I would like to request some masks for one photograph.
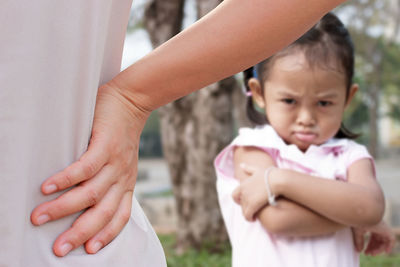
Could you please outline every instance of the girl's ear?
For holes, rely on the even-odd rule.
[[[265,102],[263,94],[261,85],[259,80],[255,78],[251,78],[248,82],[248,85],[251,91],[253,99],[260,108],[265,108]]]
[[[357,84],[352,84],[350,88],[347,100],[345,106],[345,108],[347,108],[355,94],[358,90],[359,89],[359,85]]]

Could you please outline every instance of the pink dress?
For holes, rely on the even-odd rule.
[[[237,138],[216,157],[215,164],[217,175],[217,188],[220,205],[233,250],[232,267],[244,267],[248,266],[257,267],[293,267],[298,266],[317,267],[321,266],[328,267],[359,267],[359,255],[354,248],[351,229],[347,228],[328,235],[306,238],[288,238],[269,233],[261,225],[259,221],[251,222],[246,221],[242,214],[241,207],[232,200],[232,192],[240,184],[234,177],[233,156],[234,148],[238,146],[255,146],[267,152],[275,161],[278,167],[289,169],[329,179],[347,180],[346,175],[348,167],[357,160],[364,158],[372,159],[365,147],[347,139],[332,139],[320,146],[312,146],[304,153],[294,145],[287,145],[277,134],[271,126],[267,125],[254,129],[246,128],[241,129]]]

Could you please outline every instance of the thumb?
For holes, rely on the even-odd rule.
[[[232,196],[233,200],[238,204],[240,205],[241,199],[240,197],[241,193],[240,186],[239,186],[233,191]]]

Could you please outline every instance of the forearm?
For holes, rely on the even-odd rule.
[[[382,216],[384,208],[383,193],[377,188],[375,190],[362,185],[316,177],[288,170],[276,169],[270,179],[273,192],[278,195],[283,196],[313,210],[323,216],[340,224],[351,226],[364,226],[373,225],[379,222]]]
[[[240,71],[266,58],[293,41],[309,28],[324,14],[344,1],[340,0],[321,1],[317,0],[308,1],[306,6],[301,0],[284,0],[280,1],[268,0],[226,0],[214,10],[190,27],[170,40],[114,78],[110,84],[120,88],[131,101],[144,110],[153,110],[169,102]]]
[[[345,227],[344,225],[340,224],[318,214],[305,207],[284,198],[277,199],[277,206],[272,206],[268,205],[261,209],[257,216],[260,222],[266,230],[272,233],[292,237],[310,237],[331,234]]]

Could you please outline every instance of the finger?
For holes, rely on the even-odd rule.
[[[109,178],[115,176],[114,169],[110,166],[106,166],[96,175],[96,179],[92,179],[79,186],[76,187],[60,196],[56,199],[48,202],[43,203],[34,209],[31,215],[31,220],[34,225],[40,225],[52,220],[55,220],[80,211],[96,204],[100,201],[111,185],[114,179]]]
[[[371,234],[368,240],[368,242],[365,249],[365,254],[371,254],[372,251],[376,245],[377,240],[375,236],[375,234]]]
[[[43,193],[47,195],[56,192],[66,189],[81,182],[89,179],[96,175],[107,162],[109,153],[105,153],[103,147],[97,143],[91,143],[87,150],[80,159],[69,166],[62,171],[54,175],[49,178],[42,184],[41,189]]]
[[[241,193],[241,189],[239,185],[233,192],[232,195],[232,197],[235,202],[240,205],[241,201],[241,196],[240,198]]]
[[[102,248],[111,242],[123,229],[129,220],[131,215],[132,197],[133,194],[131,190],[130,192],[126,192],[119,206],[117,211],[111,221],[98,233],[94,237],[90,239],[86,242],[85,246],[87,253],[91,254],[95,254]]]
[[[245,163],[240,163],[239,167],[240,165],[240,167],[246,174],[251,175],[256,171],[256,168]]]
[[[72,250],[84,244],[87,240],[95,235],[109,223],[116,212],[120,203],[123,189],[116,185],[113,185],[101,201],[95,206],[86,211],[73,223],[72,227],[58,237],[53,246],[53,251],[56,256],[62,257],[69,253]]]
[[[391,235],[389,239],[390,239],[389,242],[388,246],[387,246],[385,251],[387,254],[391,253],[395,245],[396,241],[395,237],[393,236],[395,235]]]
[[[360,252],[363,250],[364,246],[364,232],[362,230],[354,229],[353,231],[354,243],[357,251]]]
[[[365,251],[365,254],[373,255],[373,256],[378,254],[384,251],[385,241],[384,239],[375,234],[372,234],[368,243],[368,245]]]
[[[247,221],[254,222],[255,220],[255,215],[258,210],[259,209],[254,209],[253,207],[249,206],[247,206],[246,211],[245,209],[244,215]]]

